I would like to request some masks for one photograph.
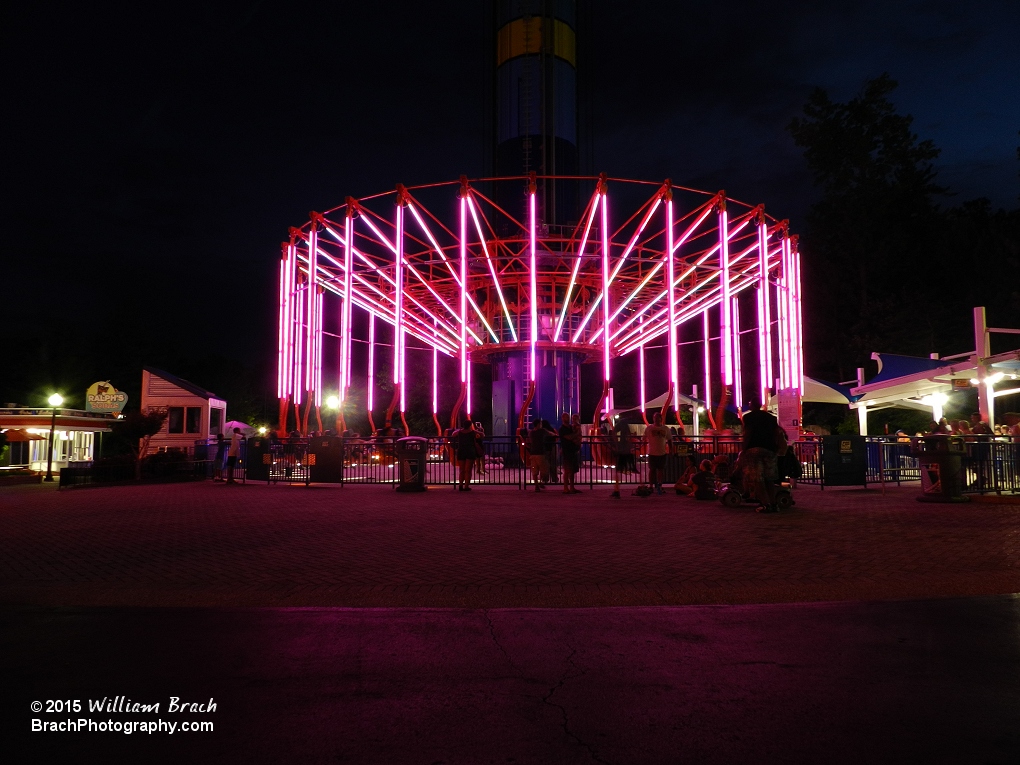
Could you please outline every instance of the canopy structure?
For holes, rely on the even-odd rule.
[[[992,355],[990,347],[990,334],[1020,335],[1020,329],[990,328],[986,325],[984,307],[976,307],[974,313],[976,350],[943,358],[933,356],[928,358],[876,353],[871,356],[879,365],[878,375],[866,383],[862,380],[850,392],[857,398],[849,405],[858,411],[861,434],[867,434],[867,412],[895,406],[930,411],[932,421],[942,419],[944,407],[954,393],[971,388],[977,389],[979,408],[983,420],[993,425],[995,419],[995,398],[1020,393],[1020,349]]]
[[[354,308],[368,315],[373,339],[376,320],[389,326],[393,399],[385,417],[405,410],[406,350],[414,346],[459,361],[461,392],[450,419],[471,408],[471,365],[492,363],[494,381],[512,381],[521,418],[530,410],[551,420],[560,411],[577,411],[577,364],[601,362],[604,389],[597,413],[608,410],[612,360],[656,343],[669,349],[663,373],[674,409],[681,400],[677,329],[688,323],[705,331],[705,406],[715,385],[720,399],[741,400],[743,385],[767,398],[773,389],[804,392],[799,252],[786,222],[769,217],[761,205],[747,205],[724,195],[655,182],[599,177],[531,176],[456,181],[396,190],[346,202],[291,231],[280,261],[278,380],[281,432],[286,430],[291,406],[299,429],[308,429],[309,414],[335,395],[341,421],[349,405],[352,380],[364,374],[371,390],[375,348],[370,346],[368,371],[353,369]],[[551,183],[572,183],[589,190],[577,221],[566,225],[545,224],[535,189]],[[338,339],[337,375],[324,375],[324,343],[331,337]],[[757,340],[756,354],[741,353],[742,333]],[[520,209],[507,209],[494,200],[520,199]],[[438,395],[433,395],[433,416],[438,427]],[[753,312],[758,318],[753,326],[740,326]]]
[[[850,388],[834,383],[818,380],[805,375],[804,380],[804,389],[802,401],[806,403],[827,403],[849,405],[856,397],[851,393]]]

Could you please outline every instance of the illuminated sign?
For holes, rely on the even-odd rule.
[[[108,381],[93,383],[86,391],[86,412],[118,413],[123,410],[127,402],[127,394],[119,391]]]

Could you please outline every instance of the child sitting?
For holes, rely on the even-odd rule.
[[[699,472],[692,477],[691,481],[694,487],[694,497],[699,500],[712,500],[716,498],[716,475],[712,472],[713,464],[710,460],[706,459],[701,462]]]

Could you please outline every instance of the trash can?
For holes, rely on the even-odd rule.
[[[398,468],[398,474],[396,490],[404,492],[426,491],[427,451],[428,439],[421,437],[404,437],[396,440],[396,456]]]
[[[343,483],[344,453],[344,447],[343,438],[332,436],[310,437],[308,443],[310,478],[310,482],[321,483]]]
[[[916,440],[913,446],[913,454],[918,458],[922,489],[922,495],[917,497],[917,501],[937,503],[957,503],[966,502],[970,499],[962,494],[963,484],[963,458],[965,454],[965,444],[962,438],[955,436],[927,436]]]
[[[268,481],[270,460],[269,455],[270,438],[260,436],[247,439],[246,445],[245,458],[246,479],[261,481]]]
[[[867,444],[864,436],[830,435],[822,437],[822,487],[829,486],[867,486]]]

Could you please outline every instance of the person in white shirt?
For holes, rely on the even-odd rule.
[[[236,483],[234,476],[234,469],[238,459],[242,440],[241,428],[234,427],[227,455],[227,472],[228,478],[227,483]]]

